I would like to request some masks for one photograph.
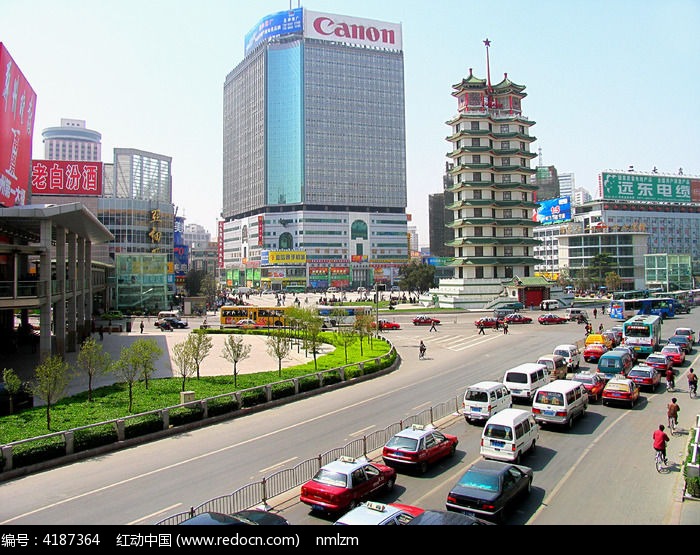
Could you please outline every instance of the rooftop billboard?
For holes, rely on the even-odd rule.
[[[304,10],[304,37],[320,40],[341,42],[349,44],[394,50],[402,50],[402,29],[401,24],[383,22],[374,20],[331,14],[320,13]]]
[[[98,196],[102,195],[103,162],[85,161],[39,160],[32,160],[31,191],[33,195],[67,195]]]
[[[303,8],[296,8],[271,14],[261,19],[245,36],[244,53],[246,55],[262,42],[267,39],[277,36],[295,33],[301,33],[303,22]]]
[[[537,212],[537,222],[543,225],[548,225],[562,223],[571,221],[571,207],[570,196],[563,197],[541,201],[537,201],[539,205]]]
[[[25,204],[29,185],[29,177],[31,162],[33,130],[37,96],[2,42],[0,42],[0,71],[2,91],[0,102],[0,206],[9,207]]]
[[[600,177],[604,200],[615,200],[682,203],[700,202],[700,179],[680,176],[655,174],[619,173],[611,173],[603,172]]]

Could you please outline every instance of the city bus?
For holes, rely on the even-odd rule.
[[[657,315],[664,319],[676,317],[676,300],[670,297],[652,297],[641,299],[614,299],[610,302],[609,309],[609,314],[612,319],[622,320],[626,320],[635,315]]]
[[[692,306],[691,291],[685,290],[679,290],[677,291],[661,292],[652,294],[655,297],[667,297],[675,300],[675,310],[676,314],[684,313],[689,314]]]
[[[356,315],[373,315],[374,306],[343,306],[319,305],[316,309],[318,313],[324,320],[324,327],[354,326]]]
[[[656,315],[636,315],[624,322],[623,329],[624,344],[632,348],[636,353],[647,355],[659,350],[661,341],[661,332],[662,320],[660,316]]]
[[[229,328],[235,328],[238,321],[243,320],[253,320],[258,326],[265,327],[282,327],[287,325],[287,311],[292,307],[286,306],[266,307],[262,306],[244,305],[233,305],[220,307],[220,329]]]

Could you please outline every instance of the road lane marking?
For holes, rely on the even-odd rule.
[[[171,512],[173,509],[182,505],[182,503],[177,503],[167,507],[160,510],[144,516],[140,518],[133,521],[127,523],[127,525],[135,525],[145,520],[150,519],[155,516],[167,512]]]
[[[357,435],[361,435],[366,431],[372,429],[376,427],[375,425],[372,425],[365,428],[359,430],[355,432],[350,433],[349,436],[352,437]]]
[[[288,460],[281,461],[271,466],[259,470],[259,473],[263,473],[267,471],[278,467],[292,461],[297,459],[299,457],[294,457],[287,459]]]

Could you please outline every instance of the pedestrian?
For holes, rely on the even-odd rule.
[[[497,332],[500,328],[500,321],[497,317],[495,327],[495,328]]]
[[[504,321],[503,324],[503,332],[504,334],[508,334],[508,322]]]
[[[602,334],[603,330],[604,332],[604,327],[602,323],[601,323],[598,328],[599,334]]]
[[[104,331],[103,326],[100,326],[99,329],[99,336],[101,341],[103,341],[104,337]]]
[[[437,332],[437,330],[435,320],[432,320],[431,325],[430,332],[434,331]]]
[[[597,308],[594,308],[593,311],[593,315],[595,320],[597,317]]]
[[[479,324],[478,327],[479,331],[478,334],[486,335],[485,334],[484,328],[483,324]]]
[[[111,318],[108,322],[108,334],[111,334],[112,328],[112,323]]]
[[[143,334],[144,328],[144,324],[143,320],[141,320],[140,325],[140,333]]]

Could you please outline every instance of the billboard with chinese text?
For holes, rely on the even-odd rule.
[[[0,42],[0,69],[2,97],[0,101],[0,206],[9,207],[26,204],[31,163],[33,130],[37,96],[2,42]]]
[[[65,195],[102,196],[103,162],[48,160],[33,160],[31,170],[31,191],[33,195]]]
[[[601,176],[603,200],[651,201],[656,202],[672,202],[679,203],[700,202],[700,179],[681,176],[656,174],[616,173],[603,172]]]
[[[537,221],[542,225],[548,225],[562,223],[571,221],[571,208],[570,197],[567,196],[543,201],[538,201],[539,206],[537,210]]]
[[[275,13],[262,18],[246,35],[244,39],[244,54],[246,55],[264,40],[277,36],[301,32],[303,23],[303,8],[296,8]]]

